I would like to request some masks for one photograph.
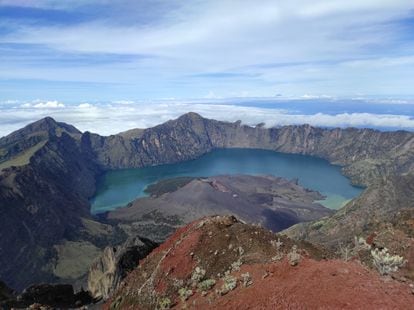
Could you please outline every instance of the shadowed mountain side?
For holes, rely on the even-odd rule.
[[[31,157],[30,164],[19,167],[13,167],[0,171],[0,233],[2,237],[0,243],[0,277],[15,289],[21,289],[30,284],[48,281],[55,282],[62,278],[68,278],[73,282],[74,278],[59,271],[66,263],[68,259],[72,259],[72,265],[76,265],[72,257],[65,257],[65,253],[72,256],[73,250],[78,249],[83,255],[98,255],[101,247],[105,246],[116,235],[111,227],[92,228],[103,224],[93,222],[89,211],[90,207],[88,199],[94,192],[95,177],[99,170],[92,161],[88,161],[80,153],[76,140],[63,131],[60,137],[50,136],[44,146]],[[92,261],[94,257],[90,257],[85,262]],[[84,272],[87,272],[88,266],[84,266]],[[68,265],[66,269],[70,270]]]
[[[315,220],[333,214],[333,211],[313,201],[324,198],[317,192],[308,190],[303,188],[292,181],[268,176],[231,175],[233,176],[220,176],[203,179],[195,179],[177,190],[163,194],[158,197],[139,198],[125,208],[121,208],[108,213],[107,219],[133,223],[135,233],[142,235],[157,241],[162,241],[168,235],[161,235],[162,231],[153,230],[153,234],[147,235],[150,231],[146,229],[148,225],[170,225],[172,230],[177,225],[184,224],[205,216],[218,214],[223,215],[232,214],[249,223],[256,223],[274,231],[279,231],[299,222]]]

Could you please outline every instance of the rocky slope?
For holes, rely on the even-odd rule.
[[[408,263],[403,270],[403,275],[414,280],[414,220],[414,174],[388,177],[373,184],[361,195],[330,217],[311,223],[302,223],[287,229],[284,233],[292,238],[306,240],[315,243],[323,244],[334,250],[344,246],[352,247],[351,241],[356,237],[369,238],[371,242],[383,247],[390,249],[392,253],[396,253],[407,259]]]
[[[318,192],[305,189],[297,184],[296,182],[270,176],[231,175],[206,178],[195,178],[176,190],[173,185],[174,181],[179,182],[181,178],[162,181],[163,185],[167,183],[174,188],[169,192],[164,193],[162,187],[160,195],[153,189],[151,197],[139,198],[126,207],[109,212],[107,216],[108,220],[126,223],[131,223],[130,234],[142,235],[157,241],[164,241],[177,227],[208,215],[232,214],[249,223],[256,223],[274,231],[280,231],[297,223],[315,220],[331,215],[333,211],[314,202],[323,198]],[[163,186],[155,184],[153,188]]]
[[[101,256],[94,261],[89,270],[88,277],[88,290],[94,299],[107,299],[118,286],[128,273],[134,269],[138,265],[139,261],[148,255],[158,244],[155,243],[147,239],[138,237],[134,237],[128,239],[125,243],[119,246],[115,247],[110,246],[105,248]]]
[[[354,183],[369,186],[361,197],[350,203],[330,222],[322,222],[314,226],[307,226],[298,233],[292,230],[291,236],[331,244],[339,237],[349,235],[349,225],[329,226],[338,219],[345,223],[352,223],[352,217],[360,219],[359,229],[366,233],[373,233],[374,222],[389,223],[394,210],[412,209],[412,194],[409,190],[414,169],[414,134],[402,131],[392,132],[383,132],[367,129],[329,129],[315,128],[307,125],[273,128],[243,126],[240,122],[230,123],[206,119],[194,113],[188,113],[179,118],[151,128],[105,137],[87,132],[83,134],[71,126],[46,118],[30,125],[0,140],[0,235],[8,238],[0,238],[0,278],[14,288],[20,289],[33,282],[69,280],[73,282],[85,276],[87,269],[84,265],[91,262],[106,245],[119,243],[127,237],[115,227],[97,222],[90,217],[88,199],[94,194],[96,178],[108,169],[137,167],[176,162],[195,158],[215,148],[239,147],[268,149],[281,152],[314,155],[344,166],[344,172]],[[375,211],[375,217],[359,218],[386,202],[387,212]],[[382,193],[381,199],[375,198],[375,191]],[[314,227],[318,227],[319,232],[310,232]],[[363,211],[354,211],[360,207]],[[406,233],[407,238],[414,237]]]
[[[400,213],[405,211],[414,210],[414,173],[407,175],[389,177],[383,180],[379,180],[366,189],[363,194],[355,199],[333,215],[333,216],[311,224],[300,224],[286,231],[288,235],[300,238],[301,236],[313,241],[320,242],[334,247],[335,243],[349,239],[354,236],[367,235],[368,231],[379,229],[384,224],[387,222],[391,223]],[[412,233],[408,230],[407,233]]]
[[[295,242],[288,238],[274,234],[260,227],[244,224],[231,217],[217,216],[196,221],[179,230],[170,238],[141,262],[137,269],[132,272],[107,304],[105,309],[166,309],[170,308],[185,309],[310,309],[319,308],[342,309],[408,309],[414,303],[414,296],[408,283],[403,284],[388,278],[382,278],[376,273],[367,269],[357,262],[347,262],[328,259],[325,252],[305,242]]]

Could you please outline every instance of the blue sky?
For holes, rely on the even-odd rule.
[[[102,1],[46,1],[0,0],[0,67],[1,99],[55,99],[72,101],[93,100],[184,98],[255,96],[299,96],[307,94],[349,97],[361,96],[414,97],[414,2],[410,0],[383,0],[269,1],[231,0],[189,1],[176,0]]]
[[[84,103],[101,107],[119,101],[147,102],[154,100],[222,100],[226,98],[272,98],[288,100],[316,99],[331,100],[331,104],[337,104],[339,99],[358,100],[359,105],[375,100],[390,103],[414,104],[414,0],[295,0],[285,1],[263,0],[173,0],[101,1],[83,0],[0,0],[0,101],[2,110],[13,108],[15,116],[25,120],[29,108],[50,109],[41,113],[56,113],[55,108],[76,107]],[[372,113],[372,106],[365,111],[348,110],[344,113]],[[399,114],[398,110],[386,109],[391,114]],[[32,112],[33,118],[41,114]],[[231,99],[231,104],[240,104]]]

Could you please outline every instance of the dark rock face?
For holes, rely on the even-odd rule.
[[[39,284],[37,285],[33,285],[27,288],[18,296],[7,300],[0,304],[1,306],[7,309],[12,308],[27,308],[33,305],[46,306],[56,308],[70,308],[79,307],[91,303],[92,299],[88,292],[82,290],[75,294],[72,286],[67,284],[59,284],[55,285],[45,284]]]
[[[15,292],[11,289],[4,283],[1,280],[0,283],[0,307],[2,303],[15,298]]]
[[[112,292],[118,288],[121,280],[125,278],[128,272],[132,271],[138,264],[140,260],[147,256],[158,244],[144,238],[136,237],[131,237],[123,245],[116,247],[106,247],[102,255],[94,262],[90,268],[88,276],[88,289],[93,297],[99,299],[101,298],[106,299],[110,296]]]
[[[43,284],[31,286],[25,289],[19,297],[19,301],[26,304],[32,304],[37,303],[45,305],[60,306],[69,305],[74,304],[74,291],[72,286],[64,284],[55,285]]]
[[[179,118],[152,128],[106,137],[88,133],[82,134],[72,126],[56,122],[50,118],[43,119],[5,137],[0,139],[0,165],[16,160],[0,171],[0,235],[8,237],[0,239],[0,277],[13,288],[20,289],[34,283],[59,280],[53,270],[57,260],[56,245],[66,241],[90,241],[100,249],[114,241],[111,232],[99,238],[99,246],[96,242],[97,238],[81,232],[87,230],[83,219],[91,220],[88,199],[94,194],[96,177],[108,169],[139,167],[176,162],[195,158],[215,148],[228,148],[232,147],[268,149],[280,152],[313,155],[344,166],[343,172],[355,183],[369,186],[360,199],[350,203],[337,214],[352,223],[347,214],[356,214],[353,208],[368,205],[369,209],[387,204],[391,211],[375,212],[375,216],[360,227],[368,227],[370,222],[387,220],[394,207],[402,205],[412,209],[412,193],[405,193],[406,184],[414,170],[414,134],[402,131],[392,132],[383,132],[367,129],[327,129],[315,128],[308,125],[273,128],[243,126],[240,122],[230,123],[206,119],[194,113],[188,113]],[[315,233],[305,233],[303,237],[322,241],[329,237],[311,237]],[[350,228],[346,226],[335,231],[335,235],[347,234],[345,230]],[[330,234],[329,226],[321,229],[321,234]],[[375,191],[382,193],[381,200],[375,198]]]
[[[90,219],[89,204],[88,198],[95,192],[95,179],[100,170],[94,163],[82,155],[76,135],[81,134],[71,126],[53,121],[49,118],[30,125],[1,140],[8,142],[19,143],[19,137],[29,137],[32,129],[34,136],[42,136],[45,140],[44,145],[31,156],[29,164],[21,166],[14,166],[4,169],[0,173],[0,235],[8,238],[1,238],[0,245],[0,277],[6,281],[9,285],[19,290],[33,283],[46,282],[56,282],[58,278],[54,272],[55,265],[58,258],[55,246],[65,240],[85,240],[83,219]]]
[[[2,238],[0,248],[0,277],[4,279],[12,286],[18,289],[40,280],[53,281],[54,277],[46,267],[54,255],[53,246],[72,232],[78,231],[82,225],[81,218],[90,218],[88,197],[94,192],[94,179],[97,172],[93,165],[82,160],[81,156],[76,147],[76,140],[63,132],[60,138],[50,139],[31,159],[30,165],[3,170],[0,175],[0,199],[1,205],[0,234],[9,238]]]

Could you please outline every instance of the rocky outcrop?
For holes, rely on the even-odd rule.
[[[180,229],[164,243],[141,262],[139,267],[128,275],[124,284],[105,305],[105,309],[233,309],[312,309],[321,308],[344,309],[406,309],[412,305],[413,297],[408,283],[403,284],[390,279],[385,281],[375,272],[369,270],[356,262],[348,262],[328,259],[325,252],[305,242],[293,241],[286,237],[275,234],[257,226],[243,224],[233,217],[216,216],[196,221]]]
[[[15,292],[11,289],[4,283],[1,280],[0,282],[0,306],[4,303],[15,298]]]
[[[9,299],[0,304],[1,308],[9,309],[20,308],[40,309],[43,307],[49,310],[49,307],[58,308],[69,308],[80,307],[91,303],[92,299],[88,292],[82,290],[76,293],[71,285],[65,284],[58,284],[54,285],[46,284],[36,284],[38,285],[33,285],[27,288],[18,296]]]
[[[147,256],[157,245],[157,244],[147,239],[138,237],[133,237],[128,239],[125,243],[120,246],[114,247],[106,247],[101,256],[91,265],[88,276],[88,289],[91,295],[96,299],[106,299],[110,296],[112,292],[118,288],[122,280],[124,279],[128,272],[132,271],[138,264],[140,260]]]

